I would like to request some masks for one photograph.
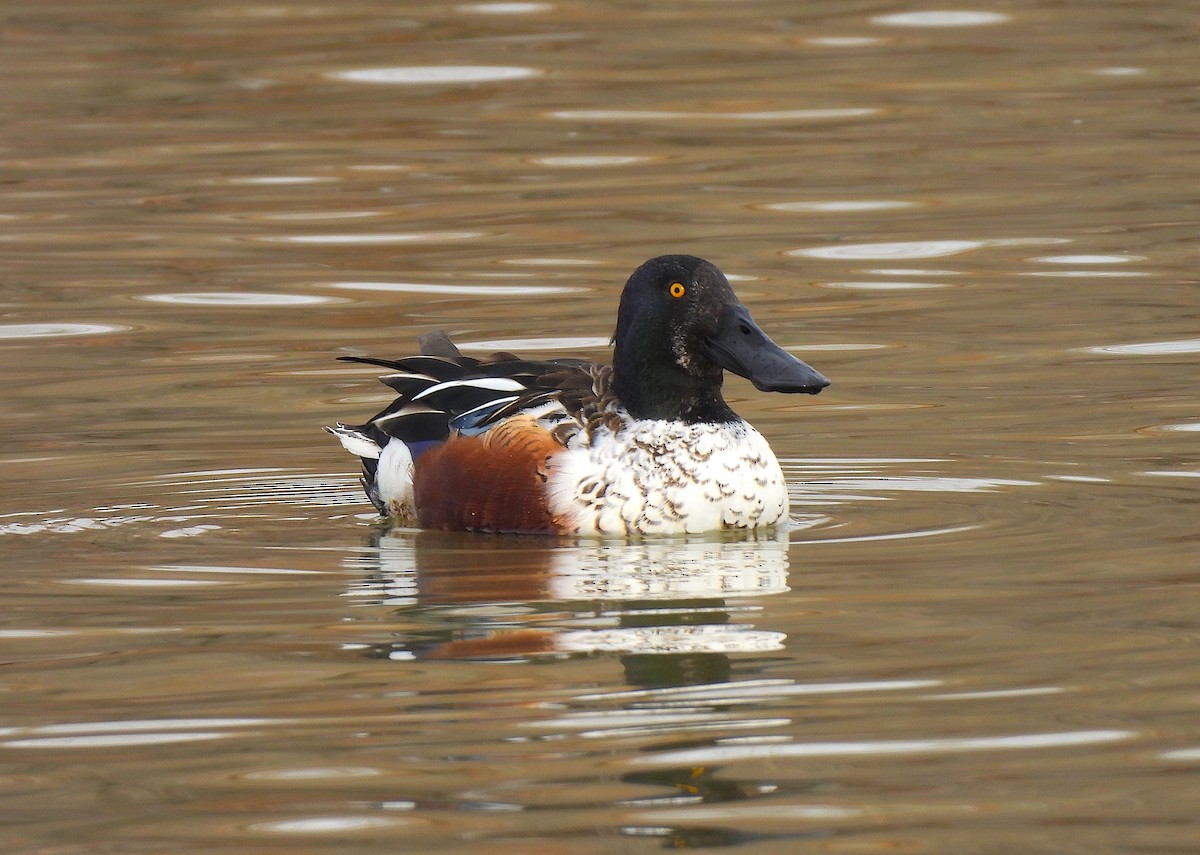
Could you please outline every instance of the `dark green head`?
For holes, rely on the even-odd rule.
[[[650,259],[633,272],[622,293],[614,341],[615,391],[635,418],[681,419],[690,422],[722,422],[736,418],[721,396],[724,369],[748,378],[761,391],[817,393],[830,381],[771,341],[752,319],[747,309],[739,302],[723,272],[709,262],[692,256],[672,255]]]

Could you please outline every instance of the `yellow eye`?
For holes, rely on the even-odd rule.
[[[686,292],[685,286],[679,282],[675,282],[670,285],[669,292],[673,298],[682,298]]]

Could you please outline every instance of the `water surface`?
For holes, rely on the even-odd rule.
[[[5,24],[0,384],[6,409],[0,525],[6,610],[0,622],[0,788],[6,852],[633,852],[730,846],[746,852],[1196,852],[1200,751],[1196,654],[1198,452],[1195,13],[1190,3],[1070,5],[1022,2],[955,8],[763,3],[572,4],[168,3],[32,4]],[[425,330],[444,327],[473,354],[498,348],[606,358],[620,284],[640,261],[665,251],[701,254],[721,266],[769,334],[835,380],[818,399],[766,395],[733,377],[727,396],[778,450],[793,494],[793,528],[782,537],[619,543],[387,530],[374,524],[350,460],[319,427],[366,416],[388,399],[372,368],[335,362],[336,355],[402,356]]]

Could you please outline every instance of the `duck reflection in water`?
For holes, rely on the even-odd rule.
[[[747,621],[758,613],[756,604],[736,601],[787,592],[787,536],[768,532],[754,538],[712,535],[690,539],[628,541],[571,540],[394,529],[379,532],[362,560],[367,575],[350,593],[371,605],[393,605],[419,628],[370,648],[370,655],[393,659],[501,660],[604,654],[621,655],[629,685],[645,687],[698,684],[728,679],[730,654],[779,650],[784,640],[782,633],[760,630]]]
[[[619,659],[626,688],[575,697],[546,721],[530,721],[519,739],[536,741],[558,732],[576,733],[579,716],[591,726],[621,729],[628,723],[627,712],[639,720],[651,713],[664,749],[691,745],[687,725],[674,724],[669,707],[679,690],[722,696],[722,687],[737,685],[733,663],[739,654],[760,655],[783,649],[785,635],[755,627],[763,598],[787,592],[788,544],[785,534],[707,536],[688,539],[621,541],[577,540],[393,529],[378,532],[362,558],[363,579],[349,592],[369,606],[391,606],[410,629],[368,647],[368,656],[390,660],[528,661],[585,656]],[[619,801],[622,810],[670,810],[682,804],[717,804],[752,799],[779,791],[779,782],[726,777],[718,767],[675,766],[620,774],[622,783],[657,792]],[[789,842],[823,836],[825,830],[753,831],[731,827],[656,822],[611,828],[611,833],[626,837],[656,838],[664,848],[712,848],[756,842]],[[702,711],[707,702],[690,698],[681,702]],[[714,710],[713,724],[726,719]]]

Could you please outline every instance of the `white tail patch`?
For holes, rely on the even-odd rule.
[[[366,435],[343,424],[339,423],[334,427],[325,427],[326,431],[335,436],[347,451],[361,458],[378,459],[381,454],[381,447]]]

